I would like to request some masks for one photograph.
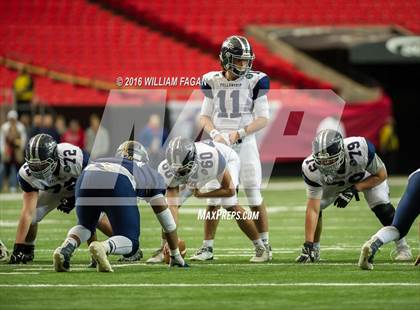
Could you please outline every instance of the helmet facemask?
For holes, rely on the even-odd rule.
[[[176,177],[187,178],[192,175],[197,171],[198,166],[195,160],[191,161],[190,161],[186,164],[185,165],[179,164],[174,163],[170,165],[170,168]]]
[[[340,168],[341,166],[344,162],[344,151],[342,150],[337,154],[331,155],[331,156],[326,152],[320,152],[316,154],[313,155],[315,162],[316,167],[321,171],[321,173],[329,175],[335,175]]]
[[[343,164],[345,159],[344,142],[341,134],[333,130],[326,129],[320,132],[315,139],[313,143],[313,149],[312,156],[315,162],[315,166],[319,169],[322,174],[327,175],[336,175],[338,171]]]
[[[239,56],[228,53],[226,53],[227,59],[228,59],[224,68],[225,69],[233,73],[235,76],[240,77],[245,75],[250,71],[252,67],[253,61],[255,59],[255,55],[251,54]],[[241,66],[237,64],[235,64],[235,60],[246,60],[247,62],[245,66]]]
[[[48,180],[53,174],[56,168],[57,168],[58,162],[52,159],[53,158],[48,158],[48,159],[41,161],[37,160],[33,160],[25,159],[28,164],[29,169],[31,173],[35,178]]]

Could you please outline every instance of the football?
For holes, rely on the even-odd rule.
[[[184,258],[187,252],[185,241],[181,239],[179,239],[178,244],[181,256]],[[163,250],[164,258],[164,262],[167,264],[171,263],[170,262],[170,252],[169,248],[168,243],[166,243]]]

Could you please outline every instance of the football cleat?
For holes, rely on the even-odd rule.
[[[7,261],[10,254],[7,248],[4,243],[0,240],[0,262]]]
[[[411,261],[413,260],[413,256],[411,252],[411,249],[406,245],[402,246],[400,246],[396,248],[395,253],[394,251],[395,255],[394,260],[397,261]]]
[[[318,248],[314,248],[314,262],[319,262],[321,260],[320,253],[320,249]]]
[[[156,264],[163,263],[164,261],[163,247],[155,251],[152,255],[146,262],[146,263],[151,264]]]
[[[272,261],[273,258],[271,245],[269,244],[264,244],[265,247],[267,252],[268,252],[269,257],[269,261]]]
[[[89,250],[92,256],[95,260],[97,263],[97,271],[100,272],[113,272],[113,270],[107,256],[106,250],[102,242],[94,241],[89,246]]]
[[[133,262],[140,261],[143,257],[143,253],[140,248],[139,248],[136,253],[128,257],[123,256],[117,260],[119,261],[117,262]]]
[[[177,260],[174,256],[170,256],[170,262],[169,267],[172,268],[177,268],[175,267],[182,268],[188,268],[189,266],[181,257],[182,261]]]
[[[88,268],[97,268],[97,263],[93,257],[91,255],[90,262],[87,267]]]
[[[211,247],[200,247],[202,248],[198,249],[194,256],[190,257],[190,260],[195,261],[202,261],[213,260],[214,256],[213,255],[213,248]]]
[[[372,270],[373,268],[373,262],[374,256],[380,247],[383,243],[376,237],[374,236],[368,240],[362,247],[360,256],[358,264],[361,269],[368,270]]]
[[[250,259],[250,262],[253,263],[259,263],[268,262],[269,260],[269,253],[265,247],[256,247],[255,250],[255,256]]]
[[[54,268],[56,272],[66,272],[70,271],[70,260],[72,255],[76,248],[70,243],[67,244],[67,245],[63,247],[59,247],[54,251],[53,256],[53,260]]]

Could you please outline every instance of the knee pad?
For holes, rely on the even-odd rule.
[[[247,197],[248,203],[251,206],[259,206],[261,205],[263,200],[259,189],[244,189],[245,193]]]
[[[166,208],[165,210],[157,214],[156,215],[165,233],[169,233],[175,231],[176,229],[176,224],[169,208]]]
[[[86,242],[91,236],[94,232],[92,232],[88,229],[85,227],[81,225],[77,225],[73,227],[68,231],[68,235],[66,236],[74,235],[78,237],[80,241],[80,243]]]
[[[386,203],[388,204],[381,204],[376,206],[371,209],[379,220],[383,226],[389,226],[392,224],[395,212],[395,209],[391,203]]]

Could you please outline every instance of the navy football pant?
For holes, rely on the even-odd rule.
[[[101,212],[105,212],[109,220],[112,227],[113,235],[120,235],[128,238],[132,241],[133,247],[131,254],[136,253],[139,247],[140,225],[140,214],[137,205],[137,198],[136,193],[130,181],[126,176],[109,172],[95,171],[84,171],[78,179],[76,186],[76,211],[78,219],[78,223],[88,229],[94,234]],[[110,189],[104,189],[107,180],[112,180],[114,187]]]
[[[393,221],[391,225],[397,228],[400,233],[400,239],[406,236],[413,223],[416,218],[420,213],[420,172],[417,172],[410,177],[407,187],[398,205]]]

